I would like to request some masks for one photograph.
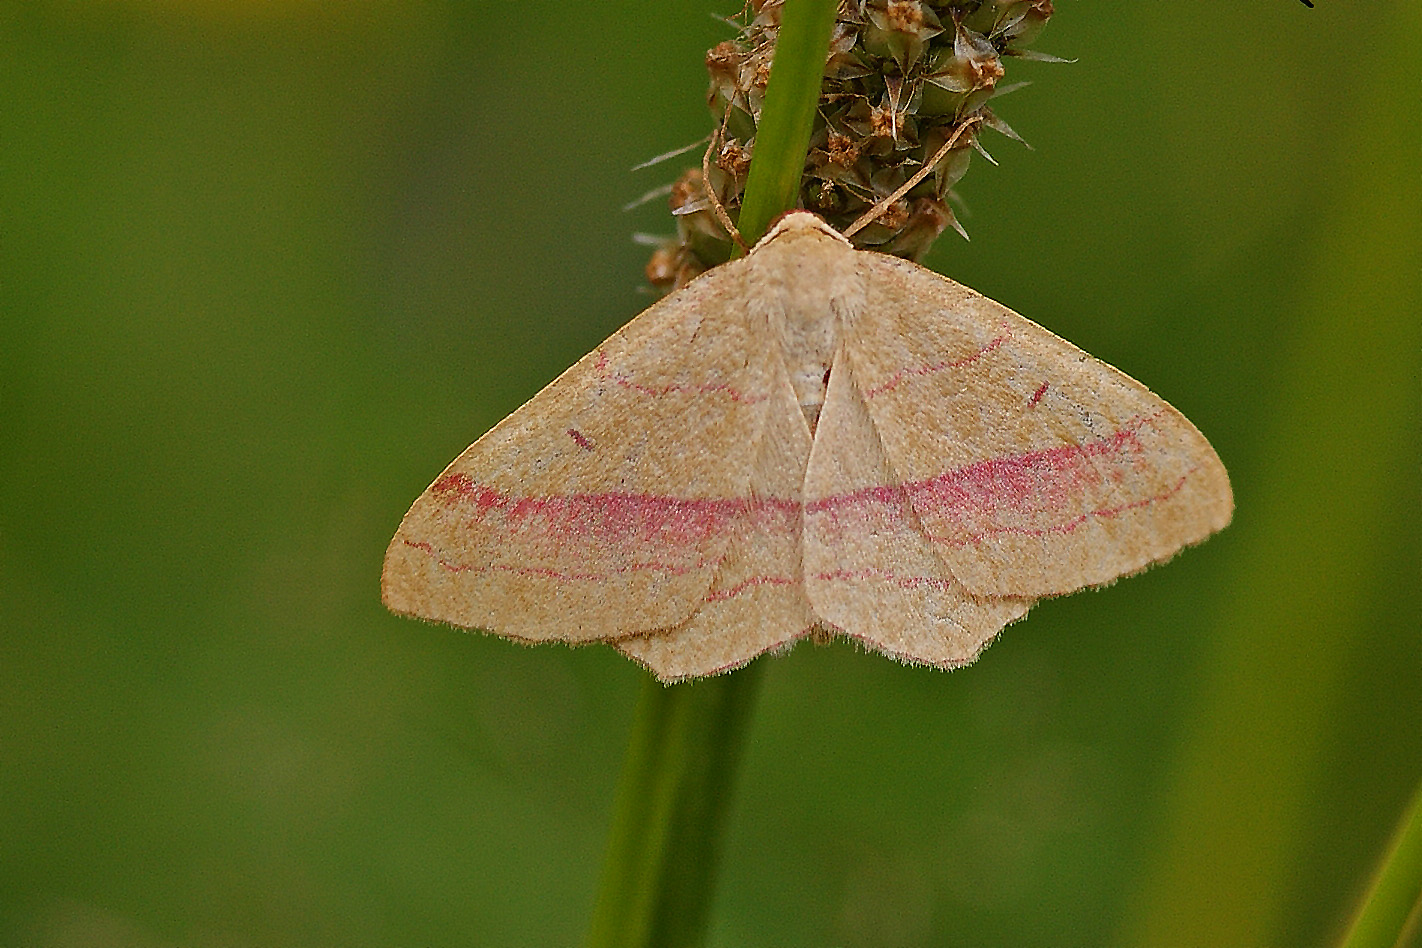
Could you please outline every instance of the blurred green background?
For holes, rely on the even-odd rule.
[[[634,164],[707,133],[703,50],[725,37],[733,2],[530,4],[425,0],[0,0],[0,946],[555,946],[579,941],[592,905],[614,786],[642,673],[608,648],[531,648],[389,617],[378,602],[379,561],[405,508],[454,454],[645,305],[635,231],[671,231],[660,201],[627,214],[621,206],[678,173],[684,162],[631,173]],[[1337,934],[1422,769],[1422,5],[1406,0],[1204,0],[1189,4],[1062,0],[1039,46],[1076,64],[1012,63],[1008,77],[1034,80],[999,109],[1036,150],[988,137],[1000,168],[978,160],[962,186],[972,243],[945,236],[928,262],[1143,379],[1208,433],[1233,474],[1239,512],[1229,531],[1173,563],[1110,589],[1040,605],[967,671],[912,670],[840,643],[771,658],[727,839],[713,946],[1318,945]]]

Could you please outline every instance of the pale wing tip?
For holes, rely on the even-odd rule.
[[[1232,522],[1235,506],[1234,497],[1230,480],[1226,469],[1217,455],[1212,458],[1215,475],[1213,479],[1217,481],[1215,492],[1216,498],[1216,515],[1212,523],[1212,533],[1222,530]]]
[[[1202,544],[1227,527],[1232,521],[1235,508],[1232,490],[1227,473],[1222,463],[1213,453],[1195,490],[1197,514],[1190,519],[1191,529],[1183,530],[1171,537],[1143,561],[1104,579],[1060,592],[1045,593],[1044,598],[1072,594],[1083,588],[1102,588],[1166,563],[1186,550]]]
[[[1192,520],[1198,527],[1193,533],[1182,538],[1175,549],[1160,559],[1168,559],[1175,551],[1201,543],[1226,527],[1232,522],[1235,506],[1232,488],[1228,473],[1219,457],[1207,443],[1208,454],[1195,469],[1198,477],[1192,491],[1198,512]]]
[[[997,612],[997,616],[987,620],[986,626],[967,636],[954,636],[940,647],[931,651],[921,646],[908,648],[902,642],[897,644],[884,636],[850,631],[828,622],[821,623],[827,632],[854,642],[864,648],[911,667],[922,667],[945,671],[951,671],[974,664],[985,650],[998,639],[1007,627],[1023,619],[1038,600],[1013,597],[985,597],[978,600],[979,604]]]
[[[659,635],[648,635],[610,641],[605,642],[647,670],[663,685],[670,685],[699,678],[710,677],[729,673],[744,667],[762,656],[786,654],[801,640],[814,631],[812,626],[799,633],[768,643],[760,643],[743,653],[729,655],[721,654],[712,656],[675,650],[664,650],[655,648]]]
[[[388,546],[382,563],[381,582],[381,599],[384,606],[394,614],[415,618],[429,618],[420,612],[420,597],[411,590],[411,571],[407,569],[403,558],[400,554],[405,542],[402,534],[397,532]]]
[[[609,641],[607,643],[650,673],[661,685],[668,686],[700,678],[711,677],[729,673],[744,667],[765,653],[759,653],[738,659],[729,663],[708,665],[690,664],[646,656],[616,641]]]

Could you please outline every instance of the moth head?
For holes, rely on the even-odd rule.
[[[809,211],[801,210],[792,210],[782,215],[753,249],[758,249],[778,239],[791,235],[801,235],[812,233],[828,236],[848,246],[851,245],[847,239],[817,215]]]

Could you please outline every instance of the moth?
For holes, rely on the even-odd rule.
[[[970,663],[1006,624],[1022,617],[1036,600],[1108,583],[1165,559],[1227,525],[1234,509],[1227,473],[1210,444],[1184,416],[1139,383],[1007,308],[912,262],[859,249],[810,212],[789,212],[744,258],[719,266],[647,309],[467,449],[415,501],[388,548],[382,577],[383,601],[395,612],[526,641],[608,642],[667,682],[726,671],[813,633],[842,634],[903,662],[950,668]]]

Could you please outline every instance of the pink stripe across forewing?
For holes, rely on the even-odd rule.
[[[767,575],[757,575],[742,580],[727,588],[711,590],[704,599],[709,602],[730,600],[760,587],[768,586],[777,587],[785,587],[797,585],[802,581],[796,577]]]
[[[475,542],[464,545],[484,550],[484,557],[449,558],[431,542],[404,540],[405,545],[432,558],[446,572],[473,575],[496,573],[569,582],[604,582],[621,575],[644,572],[680,575],[714,565],[702,558],[710,540],[751,533],[799,539],[801,505],[796,501],[772,498],[684,499],[652,495],[617,493],[521,498],[475,483],[467,474],[455,473],[439,478],[430,491],[455,507]],[[799,585],[799,576],[753,575],[706,594],[705,601],[729,600],[764,586]]]
[[[1174,489],[1157,496],[1139,497],[1139,488],[1132,485],[1147,452],[1140,433],[1159,418],[1158,414],[1134,419],[1108,437],[1003,458],[989,459],[909,486],[913,507],[923,515],[952,526],[950,535],[930,537],[936,541],[967,545],[1001,534],[1043,535],[1069,533],[1092,519],[1109,518],[1173,495]],[[1121,502],[1122,490],[1136,495]]]
[[[467,474],[457,473],[444,476],[430,488],[435,494],[460,503],[460,511],[480,522],[517,535],[536,535],[553,539],[666,549],[692,549],[701,547],[707,540],[754,527],[773,530],[790,526],[799,516],[798,502],[768,498],[686,499],[640,493],[611,493],[534,497],[518,497],[475,483]]]
[[[967,546],[1001,534],[1068,534],[1093,519],[1108,518],[1168,500],[1183,488],[1192,470],[1148,496],[1082,509],[1082,497],[1106,488],[1112,492],[1136,467],[1144,450],[1140,433],[1160,416],[1133,419],[1109,437],[978,462],[922,481],[870,487],[805,503],[773,498],[686,499],[646,494],[616,493],[520,498],[476,483],[462,472],[444,476],[431,489],[489,532],[498,552],[495,563],[450,562],[426,542],[406,541],[452,572],[505,572],[573,581],[599,582],[617,574],[650,570],[678,574],[709,565],[700,556],[709,540],[756,531],[784,535],[799,528],[801,517],[817,518],[816,529],[824,542],[904,529],[911,507],[956,527],[952,535],[930,537],[938,542]],[[795,586],[800,576],[754,575],[707,595],[708,601],[729,599],[763,586]],[[903,586],[944,583],[944,579],[860,571],[817,574],[816,579],[875,579]],[[615,549],[627,554],[627,561],[597,569],[569,569],[548,565],[543,556],[566,562],[595,560],[594,550],[604,557]]]
[[[1092,497],[1120,496],[1119,490],[1138,470],[1146,451],[1140,435],[1161,416],[1157,414],[1132,420],[1107,437],[1004,457],[986,459],[927,479],[898,485],[874,486],[807,504],[807,516],[829,515],[842,535],[873,528],[873,521],[904,516],[909,504],[919,516],[950,527],[948,534],[930,534],[933,541],[964,546],[1005,534],[1034,535],[1068,534],[1092,519],[1110,518],[1169,499],[1183,487],[1189,471],[1161,490],[1122,502],[1096,505]]]

